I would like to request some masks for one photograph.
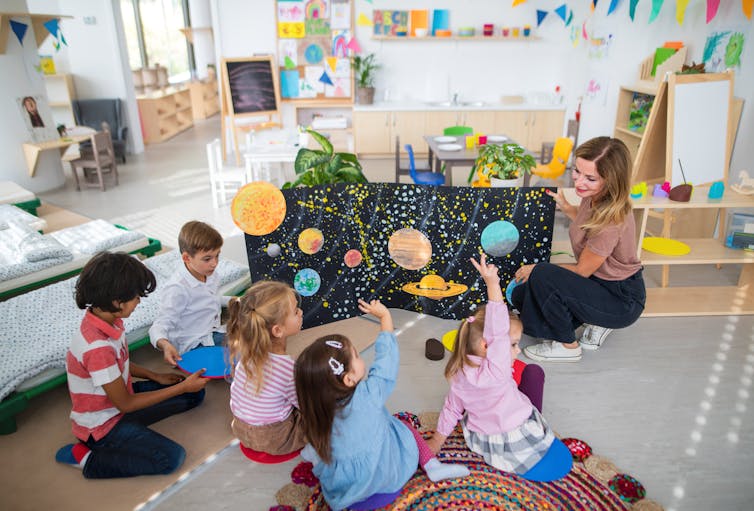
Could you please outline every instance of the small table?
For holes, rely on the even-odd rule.
[[[250,151],[244,153],[246,173],[247,180],[250,182],[263,180],[264,181],[271,181],[270,163],[278,163],[295,162],[299,148],[294,146],[284,145],[271,145],[265,146],[252,147]],[[277,184],[281,186],[285,181],[282,169],[277,177],[281,181]]]
[[[34,177],[36,170],[39,154],[43,151],[55,149],[59,149],[61,157],[68,147],[90,139],[90,135],[74,135],[43,142],[29,142],[22,145],[27,166],[30,177]]]
[[[452,187],[452,169],[454,165],[472,167],[479,153],[478,146],[470,149],[466,148],[465,143],[465,136],[458,136],[455,143],[462,146],[462,149],[455,151],[440,150],[439,145],[443,145],[448,142],[439,143],[435,139],[441,135],[428,135],[423,137],[427,143],[429,148],[429,160],[436,172],[439,172],[444,162],[446,169],[445,173],[448,185]],[[525,172],[523,186],[529,186],[530,178],[529,174]],[[517,143],[509,138],[504,143]]]

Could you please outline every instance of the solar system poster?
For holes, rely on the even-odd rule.
[[[463,319],[478,305],[487,302],[485,285],[468,259],[478,258],[482,249],[488,256],[488,261],[498,266],[503,289],[521,265],[550,260],[555,202],[545,194],[545,188],[492,188],[436,187],[408,184],[339,184],[279,190],[269,183],[257,182],[240,189],[232,207],[234,219],[244,231],[252,280],[277,280],[289,283],[303,296],[304,329],[360,315],[356,300],[380,299],[387,307],[416,311],[447,319]]]

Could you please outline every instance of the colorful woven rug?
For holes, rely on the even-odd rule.
[[[438,457],[441,461],[465,464],[472,473],[469,477],[432,483],[420,469],[408,481],[394,502],[381,510],[407,510],[418,511],[441,510],[465,511],[488,510],[507,510],[642,511],[663,510],[662,506],[653,501],[644,498],[645,491],[640,482],[625,474],[619,474],[614,465],[605,459],[592,454],[589,446],[578,439],[562,439],[574,456],[574,467],[567,476],[554,482],[542,483],[528,481],[514,474],[499,471],[486,464],[481,457],[468,449],[459,425],[448,438]],[[324,499],[317,481],[311,473],[311,465],[303,462],[293,470],[292,477],[293,483],[280,490],[277,495],[280,505],[270,510],[290,510],[325,511],[330,509]]]

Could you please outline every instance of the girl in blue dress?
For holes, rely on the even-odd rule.
[[[359,299],[359,309],[365,313],[370,313],[380,320],[381,330],[375,345],[375,359],[367,376],[365,363],[347,337],[335,334],[319,338],[298,357],[295,369],[296,389],[308,444],[301,453],[302,457],[312,462],[314,474],[319,478],[324,496],[331,508],[338,510],[359,502],[377,493],[398,492],[414,473],[418,463],[432,481],[467,476],[469,472],[466,466],[440,463],[417,430],[388,413],[385,403],[396,384],[399,365],[399,352],[390,311],[376,299],[368,303]]]

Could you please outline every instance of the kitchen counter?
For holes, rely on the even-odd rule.
[[[507,104],[492,102],[486,102],[462,101],[456,104],[448,104],[447,102],[435,101],[427,101],[414,100],[408,101],[376,102],[370,105],[353,104],[354,112],[414,111],[488,111],[492,110],[497,111],[565,111],[567,105],[563,104],[537,104],[531,103]]]

